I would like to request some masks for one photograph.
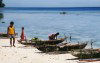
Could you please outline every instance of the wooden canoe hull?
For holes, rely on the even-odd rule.
[[[31,43],[30,41],[24,40],[26,41],[17,40],[20,44],[27,45],[34,45],[36,43]]]
[[[64,41],[65,40],[61,39],[59,40],[48,40],[44,41],[46,40],[42,41],[35,41],[36,44],[39,45],[47,44],[52,45],[58,44]]]
[[[72,53],[72,54],[80,59],[85,59],[96,58],[100,58],[100,49],[84,49],[82,50],[77,50]],[[77,52],[77,53],[76,54],[76,52]]]
[[[77,49],[81,49],[85,48],[87,44],[83,43],[84,44],[77,44],[71,45],[67,45],[63,47],[62,47],[55,45],[49,45],[37,46],[36,48],[41,51],[43,52],[47,52],[60,51],[69,51]]]
[[[68,51],[75,49],[73,50],[78,49],[82,49],[86,47],[87,43],[83,43],[79,44],[75,44],[71,45],[71,44],[63,46],[65,47],[60,47],[60,49],[58,50],[63,51],[69,50]]]
[[[21,44],[28,45],[45,45],[43,44],[48,45],[55,45],[60,43],[64,41],[66,39],[64,38],[57,40],[33,40],[35,41],[31,40],[27,42],[23,41],[25,42],[21,42]],[[20,42],[19,40],[18,42]]]
[[[8,33],[0,33],[0,38],[9,38],[7,34]],[[17,36],[19,34],[17,33],[14,35]]]

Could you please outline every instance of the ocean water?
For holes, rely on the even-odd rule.
[[[71,35],[72,37],[72,42],[77,43],[78,41],[83,42],[87,41],[91,41],[92,40],[96,42],[93,45],[94,48],[100,48],[100,19],[100,8],[94,7],[92,8],[1,8],[0,11],[0,32],[7,32],[7,27],[9,26],[9,22],[12,21],[16,22],[15,23],[16,32],[20,35],[18,35],[20,38],[21,28],[21,27],[25,27],[25,34],[29,39],[35,37],[39,37],[41,39],[48,39],[48,35],[52,33],[59,32],[60,32],[60,36],[58,37],[64,37],[64,35],[69,36]],[[61,14],[59,13],[63,11],[67,13],[65,14]],[[1,22],[6,22],[4,23]]]

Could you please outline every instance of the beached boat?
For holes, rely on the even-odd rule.
[[[100,58],[100,49],[84,49],[82,50],[77,50],[73,52],[72,51],[72,55],[73,55],[80,59],[85,59],[96,58]]]
[[[68,43],[58,46],[60,45],[45,45],[37,46],[36,48],[39,50],[43,52],[47,52],[60,51],[69,51],[77,49],[82,49],[86,47],[87,43],[75,44],[66,44]]]
[[[25,41],[17,40],[20,44],[27,45],[35,45],[35,43],[33,43],[29,40],[23,40]]]
[[[52,40],[35,40],[31,41],[34,42],[38,45],[48,44],[49,45],[53,45],[58,44],[64,41],[66,39],[64,38],[60,38],[62,39]]]
[[[1,32],[0,33],[0,38],[8,38],[8,37],[7,33]],[[17,36],[18,34],[19,33],[14,34]]]
[[[59,48],[60,51],[64,51],[68,50],[69,51],[75,49],[73,50],[78,49],[82,49],[86,47],[87,43],[74,44],[69,44],[71,43],[68,44],[60,45]]]
[[[66,38],[60,38],[62,39],[52,40],[31,40],[26,42],[26,41],[21,42],[21,44],[28,45],[45,45],[43,44],[49,45],[53,45],[58,44],[64,41]],[[19,40],[18,42],[20,42]]]

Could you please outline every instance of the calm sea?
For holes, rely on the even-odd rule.
[[[100,7],[48,7],[50,8],[46,7],[8,7],[6,8],[0,8],[0,32],[6,32],[7,30],[7,26],[9,26],[9,22],[12,21],[16,22],[15,23],[16,32],[19,33],[19,37],[20,37],[21,29],[21,27],[25,27],[25,33],[27,37],[27,38],[38,37],[42,39],[48,39],[48,35],[52,33],[59,32],[60,32],[60,36],[58,37],[63,37],[65,33],[66,36],[70,36],[71,34],[72,38],[72,42],[76,43],[78,41],[82,42],[86,41],[90,41],[91,39],[95,41],[94,46],[94,48],[100,48]],[[61,12],[66,12],[66,14],[61,14]],[[6,23],[1,23],[4,22]]]

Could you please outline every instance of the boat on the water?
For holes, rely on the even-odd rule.
[[[43,52],[47,52],[60,51],[69,51],[78,49],[82,49],[86,47],[87,43],[75,44],[69,44],[67,43],[61,46],[57,45],[45,45],[37,46],[36,48],[41,51]]]
[[[27,45],[45,45],[43,44],[48,45],[55,45],[60,43],[64,41],[66,38],[59,38],[61,39],[53,40],[35,40],[23,41],[22,42],[18,41],[19,42],[22,44]]]
[[[66,14],[66,12],[60,12],[60,14]]]

